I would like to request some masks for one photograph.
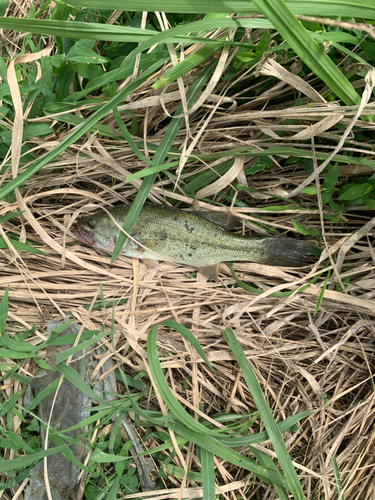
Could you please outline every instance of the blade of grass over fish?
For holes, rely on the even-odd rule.
[[[22,184],[28,179],[65,150],[68,147],[75,142],[94,125],[111,111],[113,107],[118,105],[142,83],[158,69],[163,62],[158,62],[153,65],[143,73],[136,78],[105,105],[88,118],[74,130],[53,149],[36,162],[30,167],[0,189],[0,199],[2,199]]]
[[[241,0],[218,0],[214,2],[202,2],[199,0],[161,0],[156,4],[154,0],[107,0],[106,5],[106,9],[111,9],[133,11],[146,11],[153,12],[158,11],[170,13],[188,13],[192,14],[201,13],[234,13],[251,14],[262,13],[255,1]],[[371,0],[316,0],[312,1],[306,0],[286,0],[285,4],[291,9],[294,14],[299,14],[321,16],[337,16],[337,15],[349,17],[375,19],[375,7]],[[103,3],[99,0],[72,0],[70,4],[81,7],[86,7],[90,9],[99,9],[103,8]]]
[[[288,490],[290,490],[297,500],[303,500],[305,499],[300,482],[289,455],[282,437],[265,398],[259,383],[251,366],[233,332],[229,327],[223,331],[223,335],[226,341],[237,361],[242,372],[249,390],[252,396],[271,441],[277,456],[280,466],[284,472]]]
[[[8,302],[9,288],[9,284],[8,284],[5,291],[0,303],[0,335],[4,334],[6,330],[6,321],[8,314]]]
[[[124,245],[127,238],[126,233],[130,233],[149,193],[155,181],[157,173],[155,173],[144,178],[123,225],[124,232],[121,232],[117,240],[111,259],[111,265],[115,261]],[[176,135],[184,122],[184,117],[172,118],[155,153],[152,161],[152,165],[159,165],[163,163],[174,140]],[[205,68],[195,80],[188,91],[186,97],[188,109],[190,108],[205,84],[217,63],[215,60]],[[180,104],[175,113],[177,116],[183,113],[182,103]]]
[[[285,481],[280,472],[275,473],[273,469],[268,469],[257,464],[252,460],[229,448],[222,444],[211,435],[201,433],[182,425],[171,422],[167,422],[166,426],[174,432],[192,442],[216,456],[243,469],[248,470],[253,473],[264,482],[272,486],[275,484],[285,487],[287,486]]]
[[[204,500],[215,500],[215,476],[214,459],[214,455],[210,452],[204,449],[205,448],[200,448],[201,467],[202,479],[203,496]]]
[[[337,67],[325,52],[323,48],[318,45],[308,33],[304,27],[295,17],[282,0],[253,0],[253,2],[266,17],[271,21],[275,28],[280,34],[290,45],[295,52],[320,79],[347,105],[357,105],[362,101],[349,81]]]
[[[199,422],[194,419],[181,405],[173,394],[167,383],[163,372],[161,366],[157,350],[157,334],[159,325],[155,325],[150,331],[147,340],[147,356],[149,364],[152,380],[174,417],[188,428],[194,430],[199,433],[204,433],[213,436],[217,436],[218,430],[209,429]]]

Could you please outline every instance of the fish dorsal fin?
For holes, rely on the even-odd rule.
[[[239,218],[233,215],[228,212],[214,211],[208,210],[210,211],[199,211],[193,212],[197,215],[219,226],[221,229],[228,230],[232,229],[238,224]]]
[[[198,268],[200,271],[212,279],[216,281],[218,280],[220,263],[215,264],[206,266],[202,266]]]

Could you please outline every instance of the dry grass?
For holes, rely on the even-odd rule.
[[[333,252],[331,263],[328,254],[341,248],[345,240],[361,231],[366,223],[374,224],[373,213],[366,207],[353,207],[342,216],[342,224],[322,220],[322,209],[313,208],[311,197],[300,193],[292,200],[309,209],[293,208],[277,213],[263,209],[275,205],[288,205],[282,200],[273,201],[272,194],[286,198],[308,176],[299,163],[288,165],[279,156],[270,170],[246,177],[248,184],[256,193],[239,192],[237,198],[252,207],[243,209],[247,232],[260,213],[263,222],[281,231],[295,232],[291,219],[323,231],[327,247],[320,264],[293,271],[248,263],[234,265],[239,278],[270,293],[259,297],[234,286],[229,270],[223,265],[219,283],[209,281],[202,275],[192,276],[193,269],[166,262],[153,269],[134,259],[120,257],[112,267],[108,258],[82,246],[72,238],[71,224],[77,216],[101,206],[110,207],[119,201],[131,204],[140,182],[125,183],[127,176],[144,168],[126,143],[89,134],[27,182],[21,194],[34,224],[9,221],[3,225],[3,230],[42,245],[48,256],[0,251],[0,290],[10,284],[8,332],[17,332],[36,323],[36,335],[28,340],[36,345],[44,339],[47,321],[69,311],[76,322],[88,328],[100,328],[107,320],[103,311],[88,312],[82,307],[98,300],[101,286],[105,300],[128,298],[128,302],[114,308],[114,345],[124,371],[132,375],[145,369],[145,343],[150,327],[161,321],[171,318],[188,327],[196,336],[216,370],[214,377],[178,334],[163,330],[159,342],[167,378],[172,390],[195,408],[200,404],[207,415],[219,412],[250,412],[254,407],[245,383],[222,336],[223,328],[231,326],[251,362],[275,417],[282,420],[308,408],[315,410],[292,437],[285,436],[289,452],[296,463],[306,496],[312,499],[336,499],[337,495],[331,457],[336,457],[347,499],[360,500],[374,498],[374,408],[373,371],[374,367],[375,259],[372,244],[375,233],[371,227],[347,249],[341,275],[335,264],[338,254]],[[231,149],[250,144],[261,149],[281,145],[309,148],[297,134],[310,129],[324,118],[338,116],[338,107],[319,104],[313,111],[294,107],[295,88],[279,85],[260,75],[251,79],[251,86],[268,83],[251,105],[241,105],[241,96],[234,93],[229,83],[221,82],[215,86],[214,98],[189,117],[190,136],[183,127],[176,139],[174,146],[189,145],[205,124],[205,130],[193,149],[193,154],[225,152],[228,158]],[[177,85],[171,85],[160,103],[146,109],[144,99],[155,96],[150,81],[127,102],[138,122],[138,136],[157,143],[165,132],[164,105],[172,115],[179,101]],[[225,498],[236,498],[246,491],[246,498],[275,498],[274,493],[261,485],[245,488],[249,481],[245,470],[227,468],[218,459],[216,465],[223,478]],[[168,192],[168,198],[180,201],[183,206],[190,206],[192,201],[181,189],[186,176],[211,168],[218,162],[197,160],[186,167],[175,190]],[[344,133],[332,121],[332,127],[315,128],[315,140],[319,139],[319,152],[332,152]],[[168,203],[165,190],[174,188],[174,180],[162,174],[151,191],[150,201]],[[340,164],[339,178],[352,178],[373,172],[370,167]],[[342,148],[371,159],[374,155],[368,145],[356,142],[349,136]],[[295,290],[320,274],[318,280],[303,292],[283,298],[270,297],[271,292]],[[64,129],[59,137],[51,137],[38,144],[38,155],[47,151],[69,131]],[[339,123],[347,127],[356,110],[340,107]],[[319,310],[314,316],[315,305],[321,293],[328,269],[333,269]],[[180,483],[171,477],[164,485],[170,490],[164,498],[176,496]],[[217,97],[226,94],[234,105],[229,111],[216,103]],[[0,203],[0,215],[18,210],[17,204]],[[229,193],[230,186],[219,186],[214,200],[225,203],[219,192]],[[9,397],[20,388],[19,382],[4,387]],[[197,485],[188,481],[182,497],[188,497]],[[32,374],[36,366],[27,362],[21,368],[22,373]],[[294,120],[293,125],[279,126],[286,115]],[[116,127],[113,116],[109,115],[102,123]],[[374,126],[361,121],[365,133]],[[246,159],[245,169],[254,164],[254,159]],[[48,236],[57,244],[54,249],[47,243]],[[111,354],[112,345],[104,340],[104,345]],[[338,291],[343,281],[348,285],[344,291]],[[181,382],[187,379],[190,387],[186,390]],[[156,408],[157,400],[152,400],[149,407]],[[19,423],[16,419],[15,430],[19,432]],[[282,137],[275,136],[276,131],[282,131]]]

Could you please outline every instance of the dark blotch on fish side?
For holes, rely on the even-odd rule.
[[[191,234],[194,229],[193,227],[189,227],[188,221],[185,221],[185,226],[188,232]]]
[[[192,254],[190,253],[187,254],[189,255],[187,256],[192,257]]]
[[[166,240],[168,237],[168,235],[166,231],[164,231],[160,234],[159,239],[161,241]]]

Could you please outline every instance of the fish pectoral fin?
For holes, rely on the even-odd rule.
[[[206,275],[217,282],[219,274],[220,263],[216,263],[218,264],[208,265],[210,266],[204,266],[198,267],[199,270]]]
[[[210,211],[198,211],[194,213],[199,216],[208,220],[213,223],[217,224],[220,228],[226,230],[230,230],[234,228],[239,222],[240,218],[233,215],[226,211],[226,212],[209,210]]]
[[[153,267],[157,267],[159,265],[159,261],[155,259],[146,258],[142,258],[143,262],[147,264],[148,266]]]

